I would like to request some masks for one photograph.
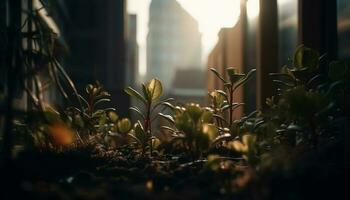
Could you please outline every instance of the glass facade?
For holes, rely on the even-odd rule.
[[[337,1],[338,5],[338,33],[338,51],[339,59],[345,61],[349,63],[350,61],[350,1],[348,0],[339,0]]]
[[[278,0],[278,18],[279,40],[278,42],[279,46],[279,65],[281,67],[289,62],[290,58],[292,58],[298,43],[298,1],[296,0]]]

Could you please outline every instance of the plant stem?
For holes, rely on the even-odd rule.
[[[147,110],[145,122],[145,131],[147,135],[149,133],[151,138],[152,136],[151,127],[151,107],[152,103],[150,101],[147,105]],[[150,141],[150,156],[152,156],[153,148],[152,141],[152,137]]]
[[[233,86],[230,86],[229,93],[229,98],[230,98],[228,103],[229,103],[230,106],[229,111],[229,126],[231,129],[232,124],[233,112],[233,110],[231,106],[232,106],[233,98]]]
[[[19,40],[19,35],[21,20],[20,1],[9,1],[9,8],[10,12],[9,19],[10,27],[9,25],[8,44],[8,54],[6,55],[7,75],[7,93],[6,106],[3,139],[3,144],[4,164],[7,168],[11,165],[12,159],[12,154],[13,138],[12,134],[13,122],[13,101],[15,97],[16,87],[16,83],[21,66],[21,60],[19,54],[20,45]]]

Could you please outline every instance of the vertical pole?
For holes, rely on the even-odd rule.
[[[243,69],[247,69],[246,62],[247,64],[247,44],[248,30],[247,23],[248,25],[247,8],[247,0],[241,0],[241,4],[240,11],[241,12],[240,16],[242,31],[242,41],[243,39],[242,45],[243,59],[242,61]]]
[[[32,18],[33,12],[33,0],[27,0],[27,20],[28,18],[27,25],[27,48],[28,52],[32,52],[33,50],[33,40],[32,42],[33,26]],[[32,68],[33,64],[32,60],[32,56],[29,56],[28,59],[28,65],[27,65],[25,70],[29,72]],[[28,110],[32,108],[32,103],[33,103],[30,98],[27,98],[27,108]],[[32,89],[33,84],[32,83],[32,79],[29,78],[26,82],[28,88]]]
[[[21,0],[9,0],[8,3],[8,9],[6,9],[9,14],[7,16],[9,17],[8,22],[8,36],[6,53],[6,70],[7,80],[6,84],[7,90],[6,102],[5,115],[3,142],[3,147],[4,163],[6,167],[10,167],[12,162],[12,154],[13,138],[12,134],[13,122],[13,101],[15,97],[16,82],[18,77],[18,71],[21,65],[18,52],[21,44],[20,45],[19,33],[21,25]]]
[[[249,71],[249,67],[247,65],[247,46],[248,30],[247,23],[248,25],[247,8],[247,0],[241,0],[240,9],[241,32],[242,36],[241,50],[242,52],[242,67],[242,73],[246,73]],[[246,92],[246,86],[244,86],[239,89],[241,94],[240,101],[244,101],[248,92]],[[246,106],[243,106],[238,108],[238,111],[240,115],[244,115],[242,114],[245,113],[246,109]]]
[[[327,60],[337,59],[338,49],[337,17],[337,1],[321,0],[299,0],[299,15],[298,19],[299,27],[299,44],[303,44],[318,51],[321,55],[326,54]],[[326,73],[327,67],[323,66],[320,70]]]
[[[0,92],[5,92],[5,88],[6,76],[4,72],[5,72],[6,67],[6,55],[7,35],[7,1],[5,0],[1,1],[0,2],[0,47],[0,69],[1,69],[3,73],[0,73]],[[2,120],[0,117],[0,125],[2,128],[1,120]]]
[[[274,92],[273,82],[269,76],[269,73],[278,71],[278,31],[277,0],[260,0],[260,9],[259,24],[258,37],[258,48],[257,79],[257,108],[262,110],[265,106],[266,98],[271,97]]]
[[[130,98],[125,94],[124,90],[127,81],[126,76],[127,71],[126,68],[127,67],[126,60],[126,20],[127,16],[126,7],[127,0],[121,0],[117,1],[113,0],[109,0],[109,5],[107,9],[108,15],[108,23],[106,35],[107,52],[106,53],[106,70],[104,76],[105,81],[105,85],[108,90],[112,92],[112,102],[118,105],[118,112],[124,115],[129,115]]]

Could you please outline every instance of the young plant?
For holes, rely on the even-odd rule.
[[[129,140],[128,139],[129,133],[132,132],[132,124],[130,120],[131,119],[125,118],[120,119],[117,115],[111,117],[110,115],[114,115],[115,113],[110,111],[109,115],[109,119],[112,119],[104,125],[106,130],[104,131],[108,133],[103,138],[105,142],[106,142],[108,146],[117,147],[119,147],[123,145],[128,144]]]
[[[234,102],[234,93],[237,89],[248,81],[256,71],[255,69],[250,70],[247,74],[243,74],[236,72],[238,71],[234,68],[231,67],[226,69],[228,80],[224,78],[224,75],[218,73],[216,69],[210,67],[210,69],[222,83],[225,91],[221,90],[216,90],[210,93],[209,95],[212,101],[211,107],[214,111],[215,115],[214,115],[217,119],[217,125],[220,127],[227,127],[231,128],[234,121],[233,117],[233,113],[235,109],[242,105],[242,103],[238,103]],[[225,113],[227,113],[229,119],[227,121],[225,118]]]
[[[208,151],[209,147],[211,147],[214,140],[218,135],[218,131],[217,127],[213,123],[213,116],[212,109],[208,108],[203,108],[196,104],[190,103],[192,104],[187,104],[183,107],[176,106],[174,116],[168,116],[168,120],[174,127],[165,126],[161,127],[170,131],[172,134],[173,139],[172,140],[174,144],[180,141],[180,145],[193,158],[197,157]]]
[[[330,127],[335,124],[339,114],[338,110],[345,110],[346,105],[345,100],[349,93],[349,69],[346,64],[338,61],[334,61],[330,63],[323,63],[322,59],[316,51],[302,45],[298,47],[295,53],[292,66],[285,66],[280,73],[276,73],[270,74],[273,78],[278,87],[277,91],[277,95],[267,99],[267,105],[270,106],[270,112],[264,114],[264,120],[268,123],[264,126],[274,127],[274,141],[293,146],[298,146],[299,144],[310,145],[314,147],[318,146],[321,138],[325,136],[326,131],[325,127]],[[326,66],[329,70],[328,74],[324,74],[320,68]],[[333,130],[327,130],[329,137],[334,137]]]
[[[101,84],[97,83],[93,84],[88,84],[85,89],[86,93],[85,99],[81,94],[79,97],[83,105],[81,109],[73,106],[68,107],[65,113],[72,123],[74,128],[79,132],[83,134],[83,138],[87,138],[102,132],[107,132],[106,127],[107,125],[109,129],[114,125],[107,122],[116,123],[118,119],[118,116],[115,112],[115,108],[101,108],[100,105],[106,102],[110,102],[110,94],[105,90]]]
[[[149,148],[151,157],[152,156],[154,143],[157,139],[153,133],[152,127],[152,123],[157,117],[162,116],[157,113],[160,109],[165,109],[168,107],[173,108],[170,102],[174,100],[171,98],[163,100],[158,100],[162,96],[163,90],[161,82],[157,79],[153,79],[146,83],[147,84],[142,84],[142,95],[137,91],[131,87],[127,87],[124,91],[130,96],[135,98],[142,103],[143,108],[139,108],[135,106],[130,107],[130,110],[136,113],[143,123],[139,121],[135,124],[134,129],[134,134],[129,135],[141,146],[142,150],[143,155],[148,147]]]
[[[302,45],[297,48],[295,53],[293,61],[289,65],[285,65],[280,73],[270,73],[270,76],[274,77],[273,81],[278,87],[278,91],[277,89],[278,94],[287,89],[295,87],[301,85],[307,88],[312,88],[316,83],[322,79],[322,75],[319,72],[319,65],[321,64],[323,56],[319,57],[318,53],[312,49],[311,49]]]

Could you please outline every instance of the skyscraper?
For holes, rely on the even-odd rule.
[[[95,0],[77,0],[73,1],[67,0],[57,2],[65,3],[63,8],[58,10],[65,17],[62,21],[62,32],[70,49],[70,53],[65,64],[67,66],[67,71],[75,82],[77,88],[83,95],[86,84],[95,82],[97,80],[112,94],[112,100],[111,104],[117,106],[118,112],[124,115],[128,114],[129,98],[123,90],[126,86],[127,79],[126,64],[126,25],[126,0],[107,0],[103,1]]]
[[[198,22],[175,0],[152,0],[149,11],[149,30],[147,38],[147,79],[158,77],[163,83],[165,89],[169,89],[175,75],[176,69],[195,68],[200,68],[201,64],[201,35],[198,28]]]
[[[338,0],[338,48],[339,46],[338,53],[339,59],[343,60],[349,63],[350,61],[350,10],[350,5],[349,1],[343,0]]]

